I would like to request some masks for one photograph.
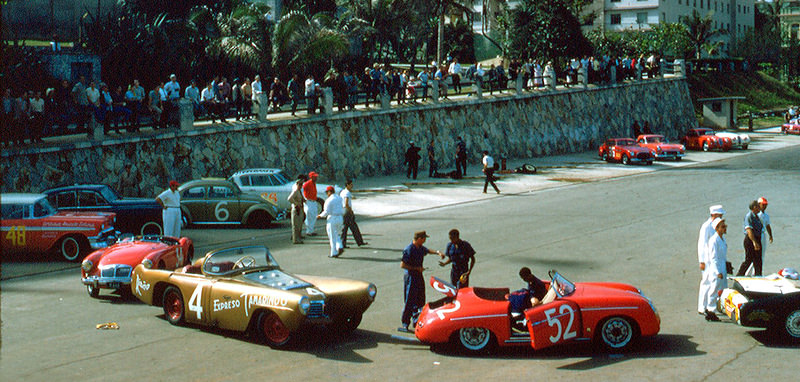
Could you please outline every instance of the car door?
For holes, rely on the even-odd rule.
[[[209,317],[214,325],[224,329],[233,330],[245,330],[249,322],[249,312],[246,311],[246,294],[243,294],[242,284],[229,282],[223,279],[212,284],[209,296]]]
[[[208,210],[206,198],[206,186],[202,185],[198,185],[185,189],[181,195],[181,205],[189,211],[192,223],[207,222],[208,220]]]
[[[242,212],[240,208],[240,204],[238,192],[228,185],[211,185],[208,189],[208,207],[209,221],[222,224],[239,224],[241,221]]]
[[[182,294],[185,306],[185,320],[188,322],[208,325],[213,322],[211,316],[212,310],[212,306],[210,305],[212,285],[214,281],[206,278],[186,276],[179,276],[179,279],[173,279],[179,286]]]
[[[574,302],[567,300],[559,299],[553,302],[528,309],[525,313],[527,319],[531,340],[532,347],[538,350],[569,341],[581,337],[582,320],[578,306]]]

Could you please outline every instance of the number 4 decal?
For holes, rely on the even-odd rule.
[[[203,312],[203,308],[201,303],[202,299],[202,292],[203,284],[198,284],[195,289],[190,298],[188,305],[190,311],[196,312],[197,318],[199,321],[201,318],[201,313]]]
[[[549,336],[551,343],[556,343],[562,339],[562,328],[561,321],[557,318],[563,316],[567,310],[570,317],[563,334],[563,340],[567,340],[577,336],[577,331],[571,331],[574,319],[574,310],[568,305],[561,305],[559,308],[559,316],[555,317],[550,315],[555,315],[556,308],[549,309],[544,312],[549,326],[557,326],[556,336]]]

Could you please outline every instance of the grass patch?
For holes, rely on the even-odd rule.
[[[760,112],[773,110],[786,109],[791,105],[800,105],[800,92],[783,82],[762,72],[754,72],[752,73],[696,73],[688,77],[688,83],[696,114],[702,116],[702,105],[696,101],[701,98],[707,98],[737,96],[743,96],[747,99],[739,101],[738,114],[745,114],[749,112]],[[779,125],[783,119],[779,118]]]

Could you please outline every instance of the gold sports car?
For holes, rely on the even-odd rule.
[[[223,329],[253,333],[271,347],[281,347],[289,343],[295,333],[304,325],[327,325],[338,333],[348,333],[356,329],[360,323],[364,312],[374,300],[377,292],[375,284],[355,280],[290,274],[283,271],[265,246],[246,246],[212,251],[192,264],[174,271],[160,270],[139,265],[133,270],[131,286],[132,294],[145,303],[156,306],[162,306],[167,320],[174,325],[180,325],[185,322],[217,327]]]

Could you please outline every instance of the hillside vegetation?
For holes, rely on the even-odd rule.
[[[695,111],[698,116],[702,113],[701,104],[696,101],[701,98],[740,96],[746,97],[744,101],[739,101],[738,114],[742,114],[785,109],[792,105],[800,105],[800,92],[789,85],[759,71],[751,73],[696,73],[688,77],[689,88]]]

